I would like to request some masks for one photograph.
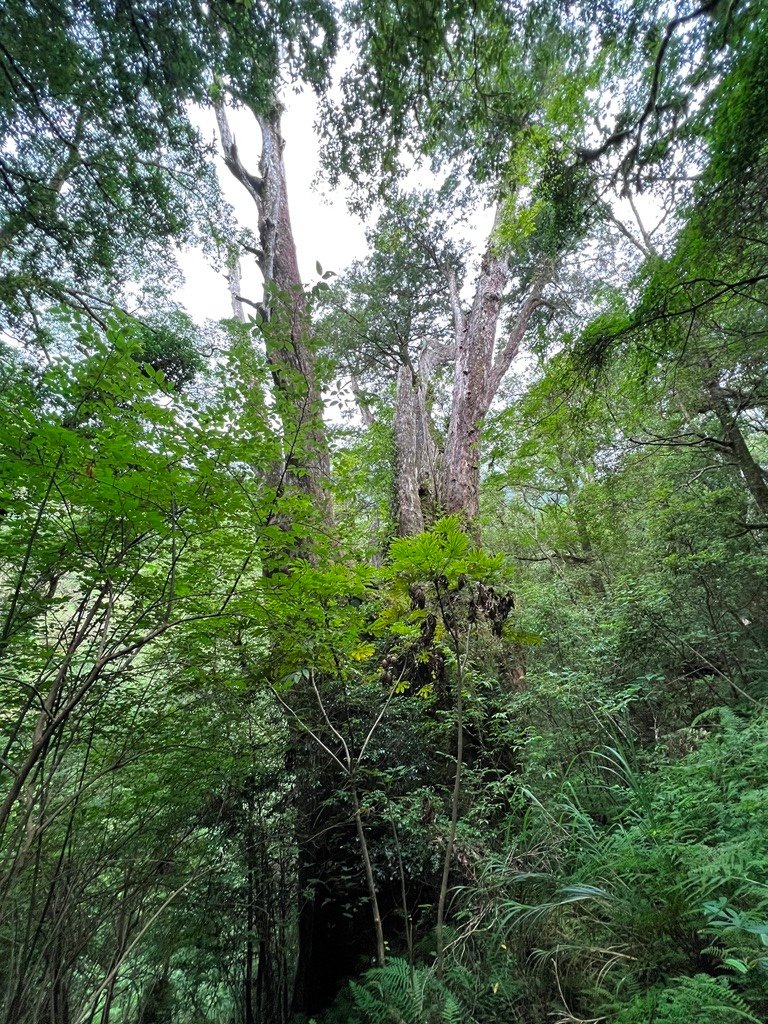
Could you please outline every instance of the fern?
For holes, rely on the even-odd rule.
[[[746,1002],[740,995],[732,990],[728,978],[714,978],[702,973],[691,977],[680,978],[660,992],[647,994],[634,1000],[615,1017],[615,1024],[645,1024],[650,1019],[656,1024],[738,1024],[742,1022],[761,1023],[750,1012]]]
[[[665,990],[660,1001],[658,1017],[660,1024],[728,1024],[739,1021],[750,1021],[756,1024],[761,1024],[749,1011],[747,1004],[741,996],[733,991],[727,978],[716,978],[703,974],[698,974],[693,977],[678,979],[673,986]]]
[[[362,984],[350,982],[354,1016],[347,1017],[347,1024],[436,1024],[472,1024],[472,1018],[460,996],[449,987],[453,981],[457,988],[466,990],[472,986],[466,972],[455,967],[444,981],[439,980],[429,968],[423,967],[412,968],[404,959],[391,958],[384,967],[374,968],[366,973]]]
[[[445,998],[445,1002],[442,1011],[442,1015],[441,1019],[444,1024],[463,1024],[466,1018],[465,1012],[456,998],[452,994],[448,993]]]

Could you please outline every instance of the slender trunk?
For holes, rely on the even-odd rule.
[[[396,851],[400,884],[400,894],[403,916],[406,945],[408,953],[408,961],[412,972],[414,964],[413,931],[411,914],[409,909],[405,870],[402,857],[402,850],[398,833],[394,819],[390,813],[390,822]]]
[[[130,911],[126,909],[121,915],[118,927],[118,936],[117,949],[110,963],[108,974],[109,981],[106,987],[104,1001],[101,1014],[101,1024],[109,1024],[111,1012],[123,957],[129,941],[131,924],[131,916]],[[124,901],[127,905],[129,894],[130,866],[126,873],[124,893]],[[94,1004],[94,1014],[98,1004],[97,1000]]]
[[[65,973],[63,950],[61,962],[53,964],[54,977],[51,988],[51,1024],[69,1024],[70,1016],[68,980]],[[54,954],[59,952],[55,947]]]
[[[361,851],[373,917],[377,951],[377,959],[379,966],[384,966],[386,955],[382,923],[377,893],[368,846],[364,831],[356,783],[352,777],[351,784],[355,823]]]
[[[280,952],[280,1009],[281,1013],[279,1019],[282,1024],[286,1024],[289,1018],[290,1011],[292,974],[289,965],[287,934],[287,926],[289,914],[288,877],[285,855],[281,854],[280,861],[280,884],[278,892],[279,902],[279,926],[277,938],[277,946]]]
[[[424,519],[419,490],[418,411],[417,393],[418,385],[410,366],[404,365],[399,368],[397,382],[395,416],[396,480],[397,532],[400,537],[415,535],[424,531]]]
[[[763,469],[752,455],[740,429],[736,418],[727,401],[716,384],[712,384],[707,388],[712,400],[712,408],[721,426],[724,441],[731,451],[748,490],[762,515],[768,517],[768,487]]]
[[[463,670],[458,642],[456,642],[457,672],[456,716],[456,765],[451,805],[451,818],[447,843],[444,858],[442,875],[438,901],[436,928],[436,961],[435,968],[438,978],[442,975],[444,963],[444,922],[450,870],[453,859],[457,827],[462,780],[464,739],[463,734]]]
[[[253,860],[253,827],[252,818],[253,812],[252,801],[249,797],[249,826],[246,833],[246,869],[247,873],[246,912],[246,939],[244,985],[244,1024],[255,1024],[254,1003],[254,958],[255,954],[254,943],[255,919],[255,868]]]
[[[115,971],[107,987],[104,1004],[102,1009],[101,1018],[101,1024],[109,1024],[114,995],[119,975],[119,971]]]

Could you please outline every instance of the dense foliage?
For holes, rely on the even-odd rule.
[[[768,14],[757,0],[663,3],[432,2],[118,3],[10,0],[0,11],[0,764],[0,1019],[9,1024],[721,1024],[768,1020],[768,114]],[[330,179],[350,178],[353,208],[370,218],[368,257],[304,290],[297,274],[280,141],[280,85],[298,79],[322,94],[321,129]],[[234,318],[200,329],[171,299],[176,251],[200,240],[229,276]],[[256,224],[237,227],[220,194],[211,152],[195,127],[194,105],[216,107],[226,165],[255,202]],[[225,101],[254,113],[264,148],[258,175],[245,168],[226,120]],[[242,296],[237,257],[256,253],[266,287],[259,303]],[[327,89],[338,37],[353,47],[337,88]],[[496,208],[490,237],[478,242],[472,227],[488,202]],[[480,483],[462,506],[452,464]]]

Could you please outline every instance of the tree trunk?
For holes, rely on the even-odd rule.
[[[280,131],[280,110],[277,103],[269,114],[256,114],[262,137],[262,150],[259,175],[250,174],[241,162],[224,107],[219,103],[216,112],[227,167],[248,192],[256,205],[260,243],[258,262],[263,277],[264,295],[260,308],[264,323],[267,356],[275,386],[275,396],[283,422],[285,447],[289,464],[301,471],[294,476],[295,483],[308,494],[327,519],[332,519],[328,482],[330,465],[327,438],[322,416],[322,397],[317,378],[308,301],[301,279],[290,217],[283,154],[284,143]],[[242,319],[242,300],[233,293],[233,307],[236,315]]]
[[[249,779],[247,783],[247,819],[245,856],[246,866],[246,940],[244,974],[244,1024],[255,1024],[256,1018],[254,1011],[254,971],[256,916],[255,912],[256,896],[255,840],[254,819],[253,780]]]
[[[446,447],[444,492],[446,513],[461,513],[468,521],[476,517],[479,508],[480,446],[482,423],[490,404],[489,385],[498,321],[501,309],[503,294],[509,275],[506,259],[496,256],[490,244],[484,256],[471,310],[465,326],[460,325],[456,338],[456,356],[452,408]]]
[[[409,365],[402,365],[398,371],[394,422],[396,455],[395,488],[398,536],[410,536],[420,533],[433,522],[438,501],[436,471],[437,447],[431,435],[426,390],[420,375],[415,374]]]
[[[258,117],[262,135],[261,175],[263,183],[262,206],[259,224],[262,255],[260,260],[265,286],[265,304],[269,317],[278,319],[277,332],[268,332],[267,355],[278,390],[289,399],[294,415],[293,429],[298,451],[296,459],[303,471],[299,479],[301,485],[325,513],[330,517],[331,509],[327,487],[330,471],[328,444],[322,416],[322,397],[317,381],[314,351],[311,344],[311,325],[307,300],[299,270],[296,247],[290,219],[283,153],[284,143],[280,133],[280,112],[276,106],[270,115]],[[286,445],[294,439],[286,438]]]
[[[395,485],[397,513],[397,531],[399,536],[410,536],[424,531],[424,521],[419,494],[418,467],[419,463],[417,417],[417,384],[410,366],[404,365],[399,368],[397,379],[395,415],[395,446],[396,452]]]
[[[459,299],[455,276],[449,274],[449,285],[454,316],[455,354],[455,371],[451,414],[446,447],[443,488],[444,509],[449,514],[458,514],[469,523],[477,516],[479,506],[481,443],[484,420],[504,377],[518,352],[533,313],[542,303],[542,293],[550,272],[543,267],[522,299],[509,334],[497,351],[496,338],[505,290],[510,278],[507,258],[499,253],[494,234],[500,218],[497,211],[494,229],[483,257],[469,316],[464,315]]]
[[[259,175],[250,174],[242,163],[222,105],[215,107],[227,167],[252,197],[257,211],[260,246],[258,261],[264,284],[264,296],[260,308],[267,357],[273,377],[275,405],[282,421],[285,462],[292,482],[309,496],[328,526],[333,518],[328,485],[330,459],[322,412],[322,398],[317,379],[308,301],[301,280],[289,212],[279,108],[276,103],[268,114],[254,111],[263,138]],[[313,752],[301,732],[291,731],[294,762],[289,768],[295,780],[294,797],[296,810],[297,944],[296,966],[292,978],[291,1013],[310,1013],[329,1004],[338,989],[333,969],[340,970],[331,942],[326,903],[315,883],[323,877],[326,849],[315,837],[322,829],[326,795],[317,784]],[[242,301],[233,295],[234,315],[242,317]],[[295,695],[300,701],[303,691],[299,686]]]
[[[376,939],[377,961],[379,966],[384,966],[386,957],[385,943],[378,897],[370,855],[363,825],[358,793],[354,776],[350,777],[351,793],[353,799],[354,817],[370,901]]]
[[[763,470],[751,453],[738,424],[737,419],[717,384],[710,384],[707,389],[712,401],[712,409],[720,424],[723,435],[723,441],[731,451],[748,490],[762,515],[768,518],[768,484]]]

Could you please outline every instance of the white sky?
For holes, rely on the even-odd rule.
[[[317,109],[316,99],[309,90],[299,94],[289,93],[284,96],[285,110],[282,121],[282,132],[286,143],[284,152],[290,212],[302,276],[307,283],[317,279],[315,264],[318,260],[325,271],[342,272],[352,260],[365,256],[367,246],[362,223],[348,211],[343,193],[325,194],[312,187],[319,167],[319,144],[314,126]],[[186,282],[175,296],[199,324],[208,319],[216,320],[233,316],[225,276],[212,268],[200,250],[188,250],[180,253],[179,261]],[[216,138],[219,151],[216,167],[224,195],[233,207],[239,225],[257,232],[257,218],[253,201],[226,168],[221,157],[214,112],[208,109],[198,111],[195,119],[206,141]],[[260,147],[259,127],[247,110],[230,111],[229,118],[241,158],[249,170],[257,173]],[[253,260],[243,261],[243,295],[255,301],[261,298],[259,277]]]

